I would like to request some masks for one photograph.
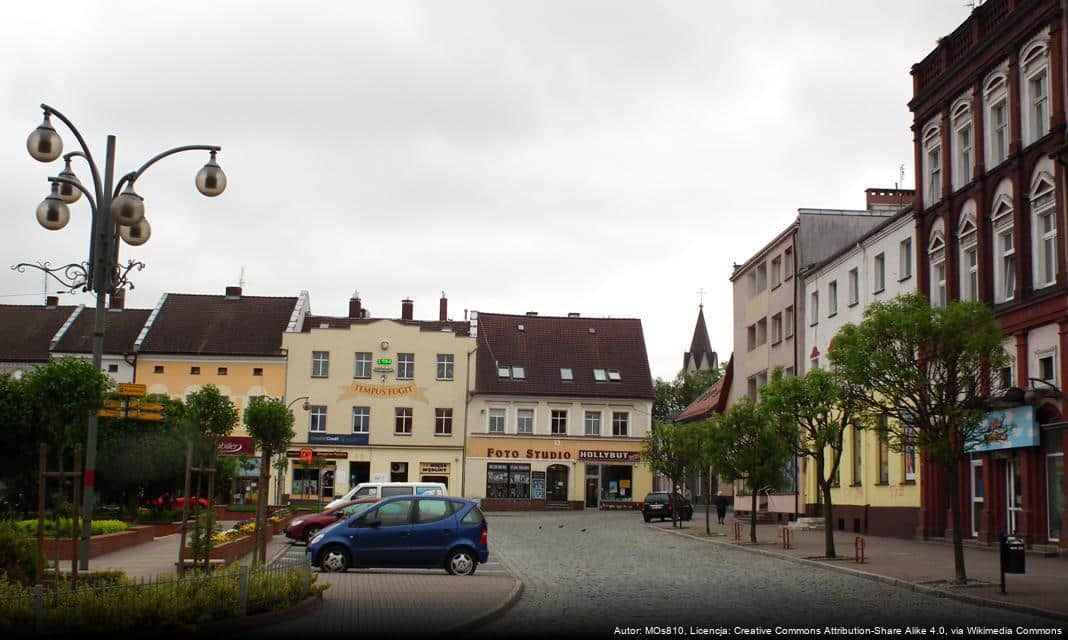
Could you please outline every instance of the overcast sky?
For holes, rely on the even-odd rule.
[[[792,220],[798,207],[863,208],[865,187],[893,185],[903,164],[907,188],[913,185],[909,69],[969,15],[963,0],[796,2],[547,2],[184,2],[5,2],[0,8],[0,216],[0,303],[39,303],[45,290],[41,276],[11,272],[6,266],[29,260],[75,261],[87,256],[88,210],[84,200],[72,206],[72,222],[60,233],[46,232],[33,213],[62,162],[42,166],[26,153],[25,138],[42,119],[38,104],[46,102],[70,116],[102,158],[106,134],[117,135],[120,175],[166,147],[218,143],[230,186],[218,199],[200,197],[192,179],[208,154],[176,156],[157,165],[137,183],[154,233],[149,243],[122,253],[146,261],[127,306],[153,307],[164,291],[221,293],[245,272],[247,294],[285,296],[307,289],[316,314],[343,314],[355,289],[376,317],[399,317],[402,297],[414,298],[416,318],[437,319],[437,297],[445,290],[454,319],[466,310],[642,318],[653,375],[672,377],[690,341],[702,287],[713,346],[725,362],[731,350],[731,264],[744,261]],[[55,122],[69,151],[76,141]],[[93,303],[85,294],[64,297],[69,302]]]

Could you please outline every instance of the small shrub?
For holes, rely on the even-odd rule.
[[[18,584],[31,584],[35,578],[37,561],[36,552],[29,539],[24,536],[15,526],[5,522],[0,522],[0,581],[4,578]]]
[[[182,510],[159,510],[139,509],[137,521],[145,523],[167,523],[180,522],[182,515]]]
[[[119,520],[93,520],[91,526],[91,535],[102,535],[125,531],[129,527],[126,523]],[[37,534],[37,519],[19,521],[16,525],[21,535],[33,537]],[[58,521],[60,537],[70,537],[72,520],[68,518],[60,518]],[[45,519],[45,537],[56,537],[56,519]]]

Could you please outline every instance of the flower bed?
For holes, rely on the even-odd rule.
[[[154,537],[153,528],[146,526],[128,527],[123,532],[98,535],[94,535],[89,542],[89,557],[94,558],[98,556],[152,541]],[[59,560],[69,560],[73,558],[73,541],[68,537],[58,539]],[[46,559],[51,560],[56,559],[57,540],[53,537],[45,537],[43,548]]]

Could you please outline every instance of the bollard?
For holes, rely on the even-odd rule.
[[[791,549],[790,529],[787,527],[782,527],[780,537],[781,537],[782,547],[785,549]]]
[[[246,615],[248,610],[249,580],[249,569],[247,565],[241,565],[239,569],[239,609],[242,616]]]
[[[737,521],[733,521],[733,537],[736,541],[741,539],[741,523]]]
[[[861,536],[857,536],[855,539],[855,563],[864,563],[865,559],[865,539]]]
[[[43,624],[43,592],[44,588],[42,584],[36,584],[34,588],[34,617],[35,629],[38,633],[41,631]]]

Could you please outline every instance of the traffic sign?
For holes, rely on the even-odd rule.
[[[150,403],[144,403],[142,402],[137,405],[140,411],[157,412],[161,412],[164,408],[162,404]]]
[[[113,409],[117,410],[123,408],[123,400],[105,400],[103,406],[106,409]]]
[[[123,418],[123,413],[121,410],[107,409],[101,409],[97,412],[99,417],[110,418]]]
[[[161,421],[165,418],[162,414],[150,412],[146,412],[134,410],[127,411],[127,416],[129,419],[146,421]]]
[[[117,394],[121,396],[134,397],[144,397],[147,393],[147,387],[143,384],[117,384]]]

